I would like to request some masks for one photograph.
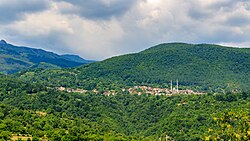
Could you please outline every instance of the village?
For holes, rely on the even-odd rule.
[[[120,90],[123,92],[127,92],[130,94],[135,94],[140,95],[144,94],[149,95],[162,95],[171,96],[175,94],[190,94],[195,95],[206,94],[201,92],[196,92],[190,89],[183,90],[179,88],[178,79],[176,82],[176,87],[173,87],[173,82],[171,79],[170,88],[162,88],[146,86],[136,86],[126,89],[124,88]],[[93,90],[86,90],[77,88],[77,89],[70,88],[66,88],[61,86],[62,87],[56,87],[55,89],[59,91],[65,91],[71,93],[83,93],[92,92],[96,94],[102,94],[108,96],[114,95],[118,93],[118,91],[112,90],[101,92],[95,89]]]
[[[205,93],[198,92],[194,92],[194,91],[189,89],[185,90],[180,90],[175,88],[171,89],[165,88],[156,88],[145,86],[136,86],[132,88],[129,88],[128,90],[130,94],[136,94],[140,95],[144,94],[149,95],[162,95],[171,96],[175,94],[198,94],[196,95],[200,94],[204,94]]]

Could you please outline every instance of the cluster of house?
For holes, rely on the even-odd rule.
[[[168,88],[155,88],[148,86],[135,86],[131,88],[127,89],[122,89],[123,92],[127,91],[131,94],[136,94],[140,95],[144,94],[151,95],[163,95],[170,96],[174,94],[196,94],[196,95],[200,94],[204,94],[205,93],[198,92],[194,92],[194,91],[189,89],[183,90],[179,90],[178,80],[176,81],[176,85],[177,84],[175,88],[173,88],[172,79],[171,81],[171,85],[170,89]],[[73,92],[80,93],[84,93],[88,92],[88,90],[78,89],[80,88],[75,89],[62,87],[56,87],[56,90],[61,91]],[[101,93],[108,96],[112,95],[115,95],[117,92],[113,90],[108,91],[103,92]],[[100,94],[100,92],[95,89],[91,91],[96,94]]]
[[[59,91],[65,91],[71,93],[84,93],[88,92],[88,90],[78,89],[80,88],[75,89],[71,88],[67,88],[60,86],[62,87],[56,87],[55,89]],[[103,94],[108,96],[113,95],[117,94],[116,93],[115,91],[106,91],[101,94]],[[97,94],[101,93],[95,89],[91,91],[94,93]]]
[[[162,88],[155,88],[147,86],[135,86],[132,88],[126,89],[122,89],[123,92],[127,91],[131,94],[135,94],[140,95],[144,94],[151,95],[163,95],[170,96],[174,94],[205,94],[200,92],[195,92],[192,90],[186,89],[188,90],[180,90],[173,88],[174,89]],[[56,90],[61,91],[65,91],[71,93],[84,93],[88,92],[88,90],[78,89],[79,88],[75,89],[62,87],[56,87]],[[106,91],[101,94],[103,94],[107,96],[115,95],[117,92],[113,90],[109,91]],[[94,92],[93,93],[97,94],[101,93],[95,89],[90,91]]]
[[[136,94],[141,95],[141,94],[158,95],[164,95],[181,94],[204,94],[199,92],[194,92],[194,91],[189,89],[185,90],[181,90],[174,88],[170,89],[166,88],[154,88],[147,86],[134,86],[133,88],[129,88],[128,91],[131,94]]]
[[[86,93],[87,91],[88,90],[79,89],[67,88],[60,86],[62,87],[56,87],[55,89],[59,91],[73,92],[80,93]]]

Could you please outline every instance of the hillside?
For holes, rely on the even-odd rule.
[[[216,91],[223,92],[228,91],[232,92],[250,90],[250,49],[244,48],[235,48],[206,44],[197,44],[197,45],[181,43],[170,43],[166,44],[161,44],[138,53],[125,55],[111,58],[104,61],[78,67],[74,69],[34,71],[33,73],[25,72],[18,75],[27,80],[31,79],[35,81],[44,82],[50,81],[45,85],[73,87],[78,87],[88,89],[100,88],[104,87],[107,89],[115,89],[116,87],[140,85],[146,85],[155,84],[163,86],[169,86],[170,80],[174,80],[174,84],[178,78],[179,82],[179,85],[183,87],[191,87],[203,91]]]
[[[90,93],[80,94],[82,93],[71,93],[56,91],[38,83],[25,83],[21,80],[0,74],[0,131],[0,140],[8,140],[11,138],[18,138],[17,135],[32,138],[32,140],[46,139],[49,140],[69,140],[73,141],[84,140],[116,140],[129,141],[133,140],[150,141],[166,140],[167,138],[179,141],[208,140],[207,138],[211,140],[229,140],[246,141],[250,138],[249,130],[250,132],[249,111],[250,97],[249,93],[223,94],[189,95],[161,96],[130,95],[122,93],[112,96],[97,95]]]
[[[72,57],[66,57],[58,55],[54,53],[45,51],[40,49],[34,49],[32,48],[15,46],[11,44],[9,44],[5,41],[4,40],[0,41],[0,66],[1,64],[0,72],[3,72],[8,74],[16,72],[21,70],[25,70],[28,68],[35,68],[36,66],[40,66],[37,68],[54,68],[52,69],[61,68],[69,68],[79,66],[86,63],[90,63],[88,61],[84,62],[81,62],[70,59]],[[77,58],[80,59],[85,60],[79,57]]]

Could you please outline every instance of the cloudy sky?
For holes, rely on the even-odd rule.
[[[113,56],[127,53],[138,52],[154,45],[165,42],[209,43],[226,45],[244,47],[250,47],[250,0],[0,0],[0,38],[6,40],[10,43],[17,45],[30,46],[56,52],[60,54],[64,53],[77,54],[84,58],[100,60]]]

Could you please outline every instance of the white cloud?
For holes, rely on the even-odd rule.
[[[26,45],[38,46],[43,48],[61,53],[74,53],[90,59],[101,59],[124,53],[137,52],[153,45],[164,42],[173,42],[178,41],[196,43],[214,43],[230,45],[249,46],[250,32],[250,0],[241,0],[237,1],[231,0],[192,0],[188,1],[184,0],[138,0],[130,1],[124,6],[121,5],[125,2],[112,0],[92,1],[87,1],[88,4],[78,0],[66,1],[68,0],[57,0],[48,2],[50,6],[47,10],[31,13],[25,13],[25,17],[17,21],[11,22],[11,24],[3,24],[0,28],[1,37],[6,38],[18,43],[21,41]],[[109,10],[102,9],[103,7],[112,8]],[[120,11],[115,6],[121,7]],[[98,6],[102,6],[101,10]]]
[[[49,12],[40,13],[36,14],[31,14],[26,16],[26,18],[22,21],[18,21],[11,24],[7,26],[7,30],[10,30],[14,32],[23,36],[31,37],[34,36],[43,36],[48,35],[52,32],[59,31],[71,34],[73,34],[74,31],[73,30],[70,26],[68,22],[68,19],[62,16],[61,16],[49,11]]]
[[[120,27],[119,22],[114,19],[109,21],[103,21],[95,22],[87,19],[83,20],[78,17],[79,18],[76,18],[71,21],[74,25],[75,31],[74,35],[69,37],[65,42],[68,46],[72,45],[74,46],[72,52],[75,53],[79,53],[84,54],[85,57],[90,58],[94,56],[99,59],[116,54],[116,43],[120,41],[119,40],[123,38],[124,30]]]

